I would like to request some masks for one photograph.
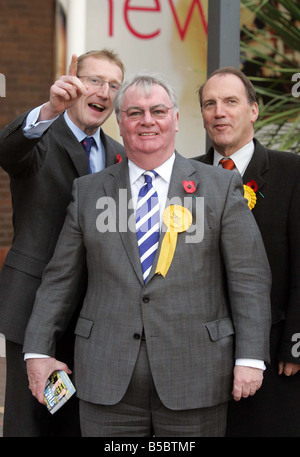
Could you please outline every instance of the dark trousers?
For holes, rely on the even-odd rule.
[[[3,437],[60,437],[67,436],[71,437],[80,436],[79,415],[79,411],[78,400],[75,395],[58,411],[53,415],[50,414],[46,407],[38,402],[32,395],[28,387],[28,381],[24,359],[21,345],[6,341],[6,386],[4,414]]]
[[[300,372],[292,376],[278,375],[278,362],[277,355],[282,336],[284,321],[281,322],[272,326],[270,337],[271,347],[271,363],[266,369],[262,386],[253,397],[242,399],[238,402],[233,401],[229,402],[226,435],[228,437],[300,437]]]
[[[142,341],[140,351],[130,384],[122,400],[115,405],[100,405],[90,403],[80,400],[80,413],[82,434],[86,437],[149,437],[153,436],[160,437],[217,437],[224,436],[227,410],[227,403],[206,408],[186,410],[171,410],[164,406],[157,393],[152,377],[147,353],[146,342]]]

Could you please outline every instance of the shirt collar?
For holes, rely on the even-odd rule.
[[[254,152],[254,143],[252,139],[250,142],[237,151],[233,153],[230,157],[234,162],[235,166],[242,176],[243,176],[244,173],[251,159]],[[214,160],[213,165],[217,166],[219,163],[220,159],[225,158],[215,150],[214,151]]]
[[[166,160],[163,164],[156,168],[155,169],[159,176],[164,179],[167,183],[170,183],[173,165],[175,160],[175,152],[174,152],[169,159]],[[131,185],[135,183],[142,175],[146,170],[139,167],[133,162],[130,160],[128,160],[129,173],[130,179],[130,183]]]
[[[72,121],[68,115],[67,110],[64,113],[64,118],[68,126],[79,142],[80,142],[87,136],[85,132],[84,132]],[[100,146],[100,126],[97,131],[93,135],[89,135],[89,137],[93,137],[96,143],[98,150]]]

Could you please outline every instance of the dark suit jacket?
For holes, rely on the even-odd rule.
[[[291,340],[293,335],[300,332],[300,199],[300,157],[295,154],[271,150],[264,147],[254,138],[255,151],[243,177],[243,183],[246,184],[253,179],[258,184],[257,197],[257,202],[252,212],[261,231],[272,273],[272,290],[271,294],[272,314],[272,320],[274,324],[284,320],[284,331],[279,345],[276,349],[278,359],[298,363],[300,358],[296,359],[292,354],[292,346],[296,343]],[[213,148],[211,148],[206,155],[196,158],[203,163],[213,164]]]
[[[88,160],[82,146],[77,140],[65,122],[63,115],[57,119],[40,139],[28,139],[24,136],[22,126],[28,113],[20,116],[3,130],[0,139],[0,165],[9,174],[12,198],[14,236],[11,249],[8,253],[0,275],[0,333],[4,334],[7,340],[22,344],[25,330],[34,302],[36,291],[39,286],[44,269],[53,254],[57,239],[64,221],[67,207],[70,202],[73,180],[78,177],[89,173]],[[101,136],[106,152],[106,166],[113,165],[116,161],[117,154],[125,155],[123,146],[104,134],[101,128]]]
[[[39,290],[24,342],[24,352],[38,352],[53,355],[58,334],[64,330],[76,305],[76,295],[82,266],[87,258],[88,274],[88,288],[76,328],[75,359],[75,382],[78,397],[89,402],[111,404],[119,402],[125,393],[135,366],[144,329],[151,371],[158,394],[165,405],[172,409],[189,409],[209,406],[227,401],[231,396],[234,358],[250,357],[269,361],[270,294],[270,272],[259,230],[244,198],[241,178],[237,175],[184,158],[176,154],[168,195],[169,202],[179,202],[191,211],[194,226],[204,235],[190,239],[193,233],[179,232],[174,257],[166,277],[155,274],[160,248],[160,243],[146,286],[143,281],[132,207],[127,160],[96,174],[80,178],[74,182],[73,199],[53,257],[46,269],[44,279]],[[186,192],[183,183],[194,180],[195,188],[194,196]],[[203,203],[203,213],[197,202]],[[162,243],[164,230],[159,238]]]

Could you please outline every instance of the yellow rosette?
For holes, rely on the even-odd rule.
[[[248,202],[248,205],[251,211],[253,209],[256,203],[257,199],[256,194],[252,188],[246,185],[244,185],[244,199],[245,197]]]
[[[157,267],[155,273],[159,274],[165,277],[168,271],[172,261],[174,254],[177,242],[177,238],[178,234],[185,231],[189,228],[192,223],[192,215],[190,211],[183,207],[178,205],[171,205],[165,209],[163,215],[163,221],[168,229],[163,239],[161,247],[160,255],[158,261]]]

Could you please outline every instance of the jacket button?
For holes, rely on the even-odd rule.
[[[148,303],[150,300],[151,299],[147,296],[144,296],[142,299],[143,303]]]
[[[133,335],[134,339],[139,340],[141,338],[140,334],[136,333]]]

